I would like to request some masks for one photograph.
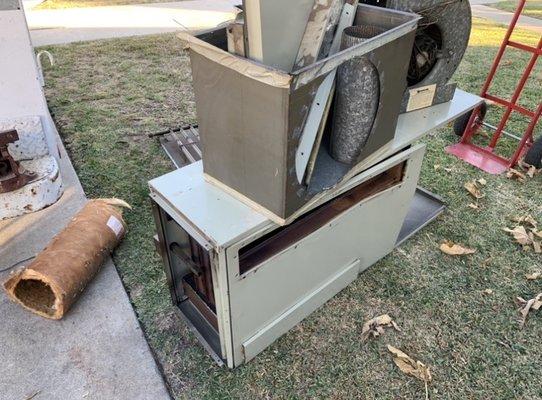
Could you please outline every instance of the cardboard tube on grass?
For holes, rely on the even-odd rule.
[[[27,267],[14,273],[4,284],[9,297],[31,311],[44,317],[54,319],[61,319],[75,302],[87,285],[95,276],[105,260],[122,239],[126,231],[126,226],[122,216],[122,208],[130,206],[123,201],[116,199],[96,199],[88,202],[74,217],[69,223]]]

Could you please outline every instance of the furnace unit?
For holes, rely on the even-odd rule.
[[[354,177],[313,204],[311,209],[290,224],[280,226],[222,189],[205,180],[201,160],[151,181],[150,188],[158,234],[157,245],[163,259],[173,301],[183,317],[215,359],[232,368],[247,362],[353,281],[363,271],[391,252],[395,247],[438,215],[443,209],[442,202],[417,187],[425,146],[413,143],[429,132],[445,124],[478,105],[480,98],[458,90],[453,101],[400,116],[394,140],[382,160]]]

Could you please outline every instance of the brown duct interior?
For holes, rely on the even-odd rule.
[[[56,299],[53,291],[49,285],[41,280],[33,279],[23,279],[18,282],[14,290],[15,297],[28,308],[36,312],[53,316],[55,312],[54,307],[55,301]]]

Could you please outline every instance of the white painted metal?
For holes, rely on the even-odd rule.
[[[314,304],[322,305],[327,299],[324,292],[306,305],[298,305],[307,294],[314,292],[327,283],[331,284],[332,276],[341,279],[336,273],[356,260],[360,260],[360,271],[364,270],[386,255],[393,249],[417,186],[425,146],[420,145],[379,165],[374,174],[382,172],[406,159],[408,160],[407,170],[403,183],[367,199],[340,215],[323,227],[241,276],[236,256],[245,243],[241,242],[228,248],[228,265],[230,308],[235,353],[234,362],[236,366],[248,360],[243,352],[243,343],[252,341],[252,352],[260,352],[271,340],[275,340],[303,319],[304,307],[312,308]],[[252,340],[253,336],[271,326],[272,330],[265,332],[265,338]],[[251,242],[262,236],[261,232],[246,239]],[[292,308],[300,308],[294,315],[284,314]],[[353,187],[369,179],[368,175],[359,179]],[[301,318],[295,319],[295,314]]]
[[[8,145],[8,152],[16,161],[27,160],[47,156],[49,152],[42,126],[41,119],[37,116],[30,117],[4,118],[0,118],[0,131],[15,129],[18,131],[19,140]]]
[[[59,199],[62,194],[63,190],[58,163],[54,157],[50,156],[46,156],[32,160],[22,161],[20,165],[30,172],[36,172],[39,176],[30,183],[17,190],[5,193],[0,193],[0,220],[11,218],[39,210],[53,204]]]
[[[284,333],[289,329],[305,318],[355,280],[359,276],[361,263],[360,260],[356,260],[338,272],[319,287],[312,292],[307,294],[294,305],[277,318],[264,327],[242,345],[244,358],[244,362],[248,362],[276,340],[278,335]]]
[[[197,236],[203,236],[212,246],[224,246],[250,231],[254,231],[259,227],[267,224],[268,220],[264,216],[215,186],[205,181],[201,161],[200,161],[155,179],[149,182],[151,197],[191,234],[197,232]]]
[[[359,271],[368,267],[393,249],[416,187],[424,151],[423,144],[408,149],[363,173],[348,183],[347,188],[354,187],[404,160],[408,161],[406,174],[402,183],[365,200],[291,246],[272,257],[242,276],[239,271],[238,259],[239,249],[278,227],[273,223],[259,218],[250,222],[241,216],[255,216],[252,210],[204,180],[202,168],[197,164],[180,169],[191,184],[185,185],[184,179],[177,180],[176,184],[151,181],[152,198],[181,226],[192,226],[203,232],[204,227],[200,225],[222,227],[219,231],[214,231],[212,252],[219,255],[213,265],[213,275],[221,344],[225,360],[229,367],[235,367],[247,361],[321,305],[355,278]],[[378,226],[380,229],[360,229],[360,226]],[[194,208],[187,209],[187,203],[192,203]],[[197,220],[187,218],[188,214]]]

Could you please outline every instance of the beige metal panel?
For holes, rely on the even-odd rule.
[[[279,337],[302,318],[304,306],[300,306],[299,319],[290,317],[281,321],[288,310],[293,307],[307,295],[323,285],[342,268],[358,259],[362,261],[360,265],[362,271],[386,255],[393,249],[415,191],[421,167],[425,146],[419,145],[404,152],[408,157],[407,171],[403,182],[360,203],[292,246],[240,277],[237,256],[238,251],[243,242],[228,249],[228,267],[231,321],[233,332],[234,364],[238,365],[244,361],[243,344],[263,329],[270,327],[262,344]],[[399,163],[397,157],[382,163],[379,170],[382,172]],[[323,294],[311,300],[309,310],[317,303],[323,304],[327,299]],[[257,239],[251,236],[250,241]]]
[[[248,79],[238,72],[218,63],[211,63],[203,56],[191,50],[191,57],[194,89],[205,171],[220,181],[225,182],[234,189],[260,202],[265,202],[275,213],[282,213],[284,208],[283,195],[286,176],[282,168],[287,136],[287,114],[289,106],[289,98],[288,89],[272,87],[253,79]],[[223,134],[226,126],[228,134]]]
[[[360,272],[360,259],[355,261],[339,271],[321,286],[308,294],[278,318],[262,329],[247,341],[243,345],[244,361],[248,362],[276,340],[278,334],[285,333],[299,322],[318,309],[322,304],[326,302],[355,280]]]
[[[197,239],[200,244],[209,250],[210,245],[220,246],[240,236],[245,236],[248,232],[253,233],[261,226],[270,223],[265,217],[221,190],[205,181],[201,162],[197,162],[154,179],[149,182],[151,197],[186,230]]]

